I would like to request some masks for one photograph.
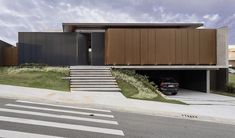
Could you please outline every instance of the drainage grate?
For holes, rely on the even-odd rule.
[[[192,119],[197,118],[199,117],[195,115],[194,115],[183,114],[180,116],[188,118],[194,118]]]

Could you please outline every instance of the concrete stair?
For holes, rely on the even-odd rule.
[[[115,79],[112,75],[109,67],[103,66],[71,66],[70,69],[70,90],[73,92],[85,91],[88,92],[120,92],[120,88],[119,88]]]

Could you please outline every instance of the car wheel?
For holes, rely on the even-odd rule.
[[[172,92],[172,95],[176,95],[177,93],[178,92],[174,92],[173,94]]]

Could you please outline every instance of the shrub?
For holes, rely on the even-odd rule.
[[[37,67],[38,68],[42,68],[47,66],[47,64],[41,63],[25,63],[23,64],[22,64],[18,67],[23,68],[33,68]]]
[[[233,93],[234,91],[235,93],[234,89],[235,91],[235,84],[231,82],[229,82],[226,86],[227,92]]]

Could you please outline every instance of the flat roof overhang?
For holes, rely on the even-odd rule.
[[[88,29],[86,30],[93,29],[91,30],[98,29],[117,28],[197,28],[203,26],[203,23],[64,23],[62,24],[63,28],[63,32],[74,32],[78,29],[83,29],[81,30]]]
[[[104,65],[102,66],[95,66],[98,67],[107,67],[121,69],[126,69],[143,70],[217,70],[223,68],[228,68],[228,66],[211,65],[177,65],[179,66],[175,65],[154,65],[156,66],[152,65],[115,65],[117,66],[111,65]],[[79,66],[79,68],[87,68],[87,65],[77,65],[78,66],[74,65],[76,66],[70,66],[70,69],[75,69]]]
[[[217,70],[223,68],[228,68],[228,66],[224,66],[208,65],[203,65],[205,66],[199,65],[195,65],[190,66],[188,65],[182,66],[184,65],[177,66],[169,65],[161,66],[163,65],[149,66],[145,65],[139,66],[123,66],[119,65],[117,66],[110,66],[111,68],[126,69],[144,70]]]

